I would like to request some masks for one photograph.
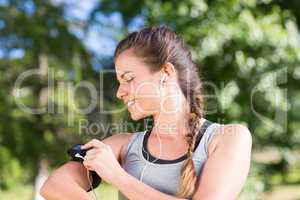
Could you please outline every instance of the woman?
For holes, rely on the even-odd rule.
[[[154,118],[154,124],[152,129],[141,132],[114,135],[101,141],[95,139],[85,144],[83,148],[94,148],[88,151],[83,163],[69,162],[57,169],[48,179],[41,190],[41,194],[47,199],[90,199],[88,194],[89,184],[86,169],[95,171],[102,179],[118,188],[121,194],[129,199],[136,200],[145,199],[176,199],[227,200],[237,198],[246,180],[250,166],[251,144],[252,146],[251,135],[247,127],[239,124],[225,124],[213,123],[205,119],[203,115],[203,98],[201,82],[198,76],[198,69],[192,60],[190,52],[180,37],[166,27],[149,27],[130,34],[118,44],[114,55],[117,78],[120,84],[116,96],[126,104],[133,120],[138,120],[150,116]]]

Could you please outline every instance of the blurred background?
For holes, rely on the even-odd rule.
[[[200,68],[200,73],[205,86],[206,114],[205,118],[220,123],[242,123],[248,126],[253,136],[253,149],[251,170],[245,187],[239,199],[249,200],[260,199],[278,199],[293,200],[300,199],[300,37],[299,33],[300,17],[300,0],[186,0],[182,1],[170,0],[80,0],[0,0],[0,199],[21,200],[40,199],[36,192],[51,171],[68,160],[67,150],[73,143],[83,143],[93,138],[101,139],[122,132],[133,132],[143,130],[150,120],[132,121],[125,107],[115,96],[118,85],[115,76],[112,55],[118,41],[130,32],[149,25],[167,25],[183,37],[190,48],[194,59]],[[118,199],[117,190],[104,182],[97,190],[99,199]]]

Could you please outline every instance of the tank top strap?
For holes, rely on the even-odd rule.
[[[209,146],[212,140],[216,134],[217,132],[218,127],[222,126],[220,125],[222,124],[210,122],[206,128],[205,126],[205,132],[200,136],[201,138],[200,142],[196,150],[195,151],[196,154],[199,154],[200,152],[204,152],[200,154],[204,155],[207,160],[208,156],[208,152]]]

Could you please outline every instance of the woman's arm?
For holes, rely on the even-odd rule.
[[[78,199],[86,200],[91,199],[86,191],[89,187],[87,176],[87,171],[84,166],[80,163],[73,161],[71,161],[56,169],[46,181],[42,187],[40,191],[41,195],[48,200],[59,200]]]
[[[86,168],[81,163],[72,161],[68,162],[54,171],[49,177],[43,185],[40,191],[40,193],[45,199],[50,200],[65,200],[70,199],[74,200],[79,199],[81,200],[90,199],[89,195],[86,191],[89,189],[90,185],[88,181]],[[126,147],[129,140],[132,134],[128,133],[123,133],[121,134],[114,135],[103,140],[102,142],[110,146],[116,159],[120,162],[121,160],[121,150],[125,148],[122,147]]]
[[[251,157],[251,151],[252,141],[251,134],[246,126],[236,124],[238,125],[225,125],[218,129],[216,134],[209,147],[209,157],[205,164],[201,174],[198,187],[193,199],[210,200],[223,200],[221,199],[231,200],[236,199],[241,191],[249,172]]]

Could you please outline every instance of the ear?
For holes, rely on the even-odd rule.
[[[165,73],[163,73],[163,76],[160,82],[161,86],[165,80],[166,79],[168,75]]]
[[[168,78],[174,79],[178,76],[177,75],[174,65],[170,62],[168,62],[164,64],[162,68],[162,73],[166,73]]]

